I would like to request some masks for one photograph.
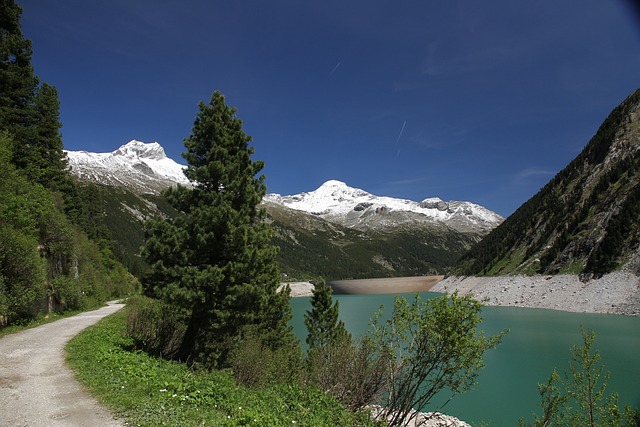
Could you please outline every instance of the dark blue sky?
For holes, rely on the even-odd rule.
[[[213,90],[219,89],[243,119],[245,131],[254,137],[255,159],[265,160],[268,191],[287,195],[315,189],[328,179],[337,179],[375,194],[419,200],[436,195],[445,200],[468,200],[507,216],[515,210],[579,153],[611,110],[640,85],[640,22],[631,2],[621,0],[459,1],[414,0],[287,1],[149,0],[17,0],[23,8],[22,25],[25,36],[33,41],[33,64],[41,80],[56,86],[60,94],[63,141],[67,149],[108,152],[133,139],[161,142],[169,156],[182,163],[183,139],[189,136],[199,100],[208,101]]]

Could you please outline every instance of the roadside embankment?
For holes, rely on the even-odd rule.
[[[577,275],[559,275],[472,277],[449,277],[436,284],[430,291],[451,293],[457,291],[462,295],[471,294],[486,305],[495,306],[508,306],[550,309],[573,312],[621,314],[640,316],[640,278],[633,273],[625,272],[614,272],[597,279],[582,283]]]

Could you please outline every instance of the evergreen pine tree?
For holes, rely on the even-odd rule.
[[[57,89],[44,82],[37,90],[35,99],[37,143],[32,146],[30,151],[22,153],[22,160],[28,173],[34,180],[51,189],[59,189],[65,186],[67,177],[66,169],[67,169],[66,155],[63,150],[62,137],[60,133],[61,123],[59,117],[59,103]]]
[[[36,114],[33,103],[38,83],[31,62],[32,49],[31,42],[23,37],[20,25],[20,17],[23,10],[12,0],[0,0],[0,130],[7,130],[13,135],[16,149],[34,139],[33,128]]]
[[[349,336],[343,322],[338,320],[339,310],[339,302],[337,301],[333,304],[331,287],[327,285],[323,279],[319,279],[314,286],[311,302],[312,308],[305,313],[304,320],[308,333],[306,340],[310,350],[328,345],[337,343],[339,340]]]
[[[30,40],[24,38],[20,25],[21,8],[12,0],[0,0],[0,130],[6,130],[11,134],[14,141],[13,162],[17,167],[26,171],[29,178],[51,189],[60,189],[68,186],[66,171],[67,166],[63,150],[62,138],[59,131],[60,127],[58,94],[55,88],[45,83],[41,86],[31,63],[32,48]]]
[[[174,219],[157,219],[149,222],[144,254],[153,269],[146,281],[147,289],[157,297],[186,311],[188,315],[186,332],[177,357],[213,367],[224,366],[233,341],[249,326],[258,332],[273,349],[293,342],[293,332],[288,322],[291,316],[288,291],[277,293],[280,276],[275,260],[277,250],[271,243],[271,230],[265,222],[265,211],[258,206],[266,192],[264,176],[256,177],[263,168],[263,162],[250,160],[254,150],[248,144],[252,139],[243,132],[241,120],[235,116],[236,110],[226,105],[224,96],[215,91],[208,105],[201,102],[190,138],[185,140],[186,151],[183,156],[189,164],[184,174],[194,183],[194,188],[178,187],[167,192],[168,201],[182,214]]]

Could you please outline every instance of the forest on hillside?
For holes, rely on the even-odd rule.
[[[21,8],[12,1],[2,1],[0,7],[0,168],[4,172],[0,176],[0,326],[15,322],[23,322],[54,310],[87,308],[111,298],[136,292],[139,287],[137,281],[116,258],[109,231],[100,221],[101,216],[94,202],[94,191],[91,187],[81,186],[69,176],[63,150],[58,94],[55,87],[39,80],[31,63],[31,42],[23,36],[20,25]]]
[[[584,278],[599,277],[620,267],[637,251],[640,243],[640,217],[637,213],[640,206],[640,136],[638,132],[638,112],[640,104],[640,90],[637,90],[611,112],[582,152],[537,193],[462,257],[454,272],[463,275],[495,275],[521,273],[530,274],[551,274],[566,273],[581,274]]]

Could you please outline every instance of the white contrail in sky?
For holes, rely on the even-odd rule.
[[[340,66],[341,64],[341,62],[340,60],[329,74],[330,77]]]
[[[406,120],[404,120],[403,124],[398,136],[395,146],[395,150],[397,151],[396,155],[396,159],[401,151],[398,149],[399,143],[400,140],[406,125]]]

